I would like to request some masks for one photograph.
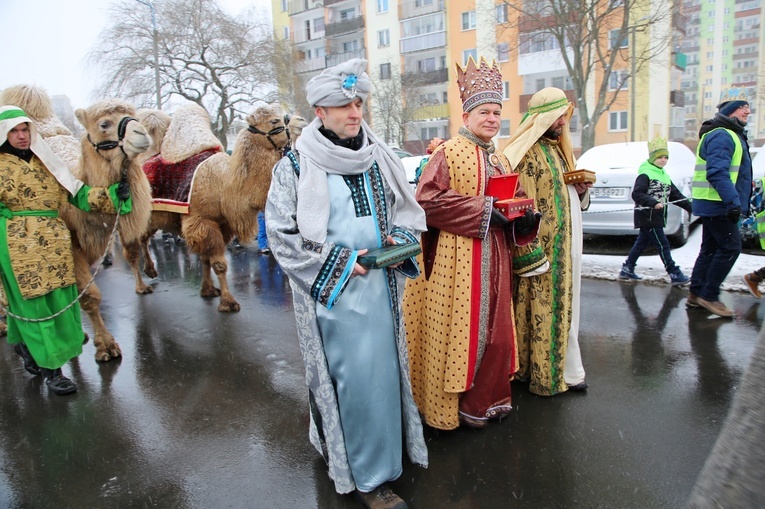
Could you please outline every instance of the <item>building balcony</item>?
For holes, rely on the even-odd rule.
[[[325,7],[329,7],[329,6],[343,2],[348,0],[324,0],[323,4],[324,4]]]
[[[402,75],[402,84],[405,86],[419,86],[436,84],[448,82],[448,69],[446,68],[437,70],[424,72],[419,71],[417,72],[408,72]]]
[[[297,61],[295,65],[295,69],[297,73],[304,73],[323,70],[327,67],[326,61],[326,57],[318,57]]]
[[[445,30],[440,32],[433,32],[426,34],[410,37],[402,38],[400,42],[401,53],[403,54],[437,48],[446,47],[446,34]]]
[[[682,14],[678,12],[672,12],[672,27],[677,30],[684,34],[686,33],[687,21],[686,17]]]
[[[361,16],[327,24],[325,27],[326,36],[329,37],[337,36],[363,30],[364,26],[364,18]]]
[[[687,66],[687,54],[680,52],[674,52],[672,55],[672,64],[679,69],[684,71]]]
[[[685,93],[681,90],[671,90],[669,99],[670,105],[677,107],[685,107]]]
[[[410,0],[399,3],[398,14],[399,20],[401,20],[432,13],[444,11],[444,0]]]
[[[291,0],[289,6],[289,14],[293,15],[313,9],[323,7],[323,3],[319,0]]]
[[[422,121],[438,119],[449,119],[449,104],[440,104],[438,105],[432,105],[417,107],[411,113],[410,121]]]
[[[534,93],[529,94],[524,94],[519,96],[519,112],[524,113],[528,111],[528,104]],[[565,90],[564,92],[568,100],[576,106],[575,99],[576,99],[574,90]]]
[[[325,32],[323,31],[317,32],[311,29],[303,29],[301,30],[296,30],[291,33],[293,43],[298,44],[318,40],[324,38]]]
[[[332,54],[326,56],[326,67],[332,67],[353,58],[366,58],[365,53],[365,49],[356,50],[348,52]]]

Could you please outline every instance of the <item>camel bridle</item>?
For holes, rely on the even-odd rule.
[[[132,117],[126,116],[121,119],[118,125],[117,133],[118,137],[118,141],[104,141],[97,143],[93,143],[89,133],[88,132],[87,138],[88,142],[92,145],[97,152],[102,151],[107,151],[119,147],[126,156],[123,146],[123,141],[125,137],[127,126],[130,121],[134,121],[138,122],[138,120]]]
[[[252,125],[248,126],[248,130],[254,134],[266,136],[267,140],[271,143],[275,150],[280,150],[278,146],[274,142],[270,137],[281,133],[285,130],[285,126],[281,126],[274,128],[267,132],[263,132],[256,127]]]

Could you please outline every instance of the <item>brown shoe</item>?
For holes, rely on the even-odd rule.
[[[742,278],[744,282],[751,295],[758,299],[760,299],[762,295],[759,290],[758,285],[762,280],[753,273],[742,275]]]
[[[692,293],[689,293],[686,303],[686,308],[697,308],[701,307],[697,301],[697,296]]]
[[[700,297],[696,296],[696,303],[711,313],[715,314],[719,316],[729,318],[735,315],[734,311],[731,310],[725,306],[722,302],[718,301],[708,301]]]
[[[365,493],[358,490],[354,492],[355,497],[366,509],[408,509],[407,504],[389,488],[387,484],[383,484],[369,493]]]

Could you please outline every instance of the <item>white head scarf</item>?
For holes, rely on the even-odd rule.
[[[7,141],[8,134],[13,128],[22,123],[28,123],[31,139],[30,149],[42,162],[60,184],[74,196],[85,183],[75,178],[69,170],[67,166],[51,149],[39,135],[34,124],[22,109],[15,106],[1,106],[0,111],[0,146]]]
[[[307,103],[312,106],[335,107],[343,106],[353,101],[358,97],[365,102],[371,88],[371,82],[365,70],[367,66],[367,59],[354,58],[330,68],[325,69],[322,73],[312,78],[306,85]]]
[[[573,153],[573,146],[568,122],[572,116],[574,108],[572,103],[567,98],[564,92],[557,88],[549,87],[541,90],[533,95],[528,104],[528,110],[515,134],[509,140],[504,152],[512,167],[516,168],[525,155],[531,148],[545,133],[560,116],[565,115],[567,121],[560,139],[561,148],[570,172],[576,168]]]

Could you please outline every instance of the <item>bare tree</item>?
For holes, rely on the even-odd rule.
[[[574,99],[582,126],[582,151],[594,146],[595,127],[601,117],[617,99],[619,91],[629,84],[634,87],[633,79],[651,60],[665,53],[670,43],[670,31],[666,29],[666,37],[650,29],[660,23],[666,23],[671,15],[671,3],[645,0],[525,0],[521,1],[505,0],[504,4],[517,13],[516,21],[503,25],[505,40],[511,34],[518,34],[518,47],[522,49],[529,44],[558,49],[572,84]],[[645,43],[633,48],[634,34],[650,31],[650,37],[640,39]],[[595,86],[595,102],[588,105],[586,91],[587,86]],[[612,74],[618,71],[617,75],[612,79]]]
[[[272,58],[274,43],[267,22],[248,16],[233,18],[222,11],[215,0],[156,0],[158,63],[154,56],[154,32],[149,11],[140,5],[125,1],[112,5],[110,18],[114,21],[100,34],[98,46],[89,53],[89,60],[100,69],[104,77],[99,90],[99,96],[117,96],[133,102],[138,106],[151,107],[156,93],[155,78],[155,64],[159,69],[162,103],[171,103],[175,96],[199,104],[210,113],[214,132],[225,148],[227,131],[235,118],[242,118],[251,112],[255,101],[270,101],[274,99],[275,83]]]
[[[373,83],[371,106],[373,118],[375,119],[374,130],[387,144],[403,147],[404,127],[409,120],[408,116],[410,111],[405,104],[403,87],[399,76],[395,75],[387,79],[377,79]]]
[[[275,93],[277,99],[285,111],[291,114],[297,114],[310,121],[314,116],[311,106],[307,103],[305,90],[303,81],[300,76],[295,70],[298,60],[294,46],[291,40],[280,37],[274,33],[272,41],[272,53],[271,60],[276,79],[277,87]]]

